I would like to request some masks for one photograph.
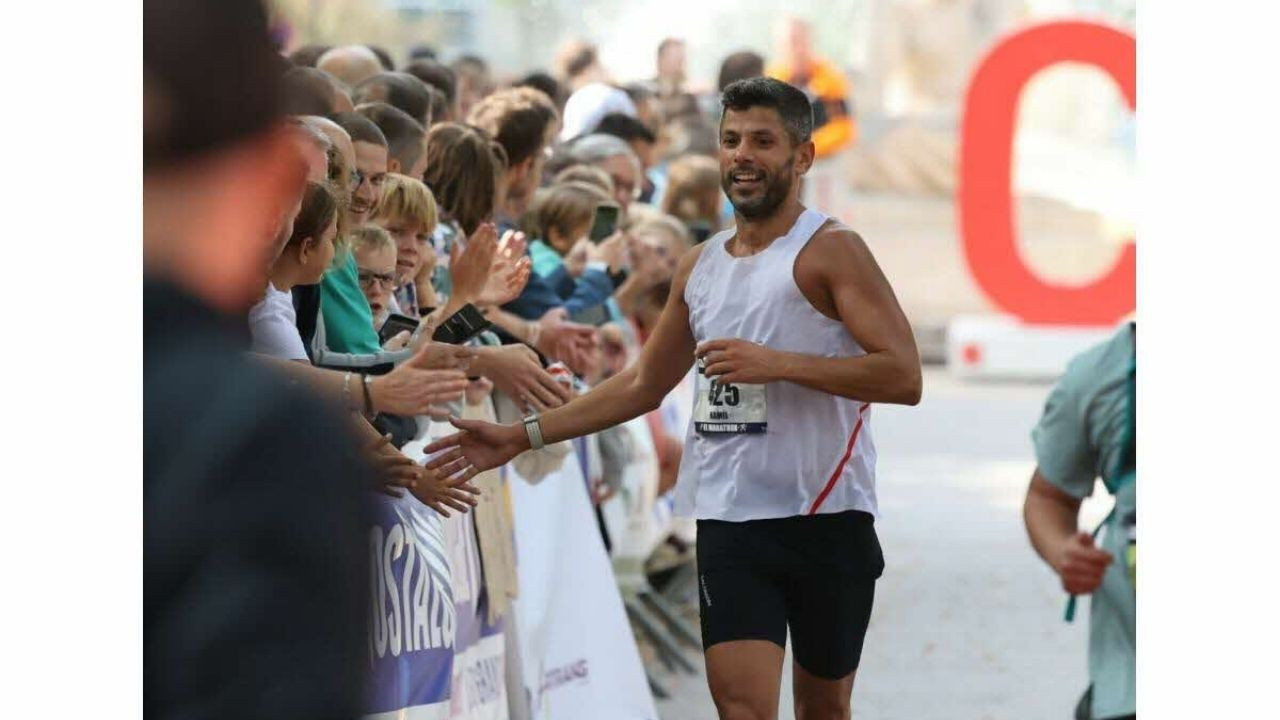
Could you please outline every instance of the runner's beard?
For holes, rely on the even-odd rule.
[[[732,193],[732,169],[722,175],[722,188],[737,213],[747,220],[758,220],[772,216],[785,200],[792,187],[791,171],[794,165],[793,157],[776,173],[765,172],[766,183],[764,192],[758,196],[747,200],[738,200]]]

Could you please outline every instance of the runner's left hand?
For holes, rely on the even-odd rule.
[[[705,374],[721,383],[762,384],[777,380],[776,370],[778,361],[776,352],[762,345],[739,339],[718,339],[704,342],[695,349],[695,356],[705,362]]]

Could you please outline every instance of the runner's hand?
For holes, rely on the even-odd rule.
[[[449,421],[461,431],[436,441],[426,447],[425,453],[442,453],[425,464],[428,470],[461,473],[460,477],[468,480],[479,472],[500,466],[528,448],[528,441],[523,425],[502,425],[475,420],[464,420],[452,416]]]
[[[1053,567],[1062,580],[1063,587],[1069,594],[1091,594],[1101,585],[1104,573],[1114,558],[1111,554],[1096,547],[1092,537],[1087,533],[1081,532],[1070,537],[1061,547]]]
[[[695,349],[695,357],[705,361],[705,374],[723,384],[733,383],[762,384],[777,380],[778,353],[762,345],[739,339],[719,339],[704,342]]]

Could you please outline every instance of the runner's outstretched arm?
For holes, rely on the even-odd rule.
[[[544,442],[549,444],[596,432],[619,424],[657,408],[669,392],[684,378],[692,364],[695,343],[689,325],[689,314],[683,292],[703,245],[685,254],[675,275],[667,305],[635,364],[572,402],[541,415],[540,422]],[[521,423],[506,425],[452,419],[453,424],[462,431],[431,444],[425,450],[430,453],[449,449],[426,465],[432,469],[444,468],[449,473],[465,470],[470,464],[472,473],[499,466],[531,446]]]
[[[920,361],[912,330],[891,288],[864,241],[850,229],[837,225],[819,232],[801,254],[796,265],[797,283],[815,288],[821,297],[813,299],[823,311],[838,318],[867,354],[855,357],[824,357],[775,350],[740,339],[716,339],[699,344],[695,354],[706,361],[706,373],[725,383],[762,383],[787,381],[842,397],[867,402],[915,405],[920,401],[922,386]]]

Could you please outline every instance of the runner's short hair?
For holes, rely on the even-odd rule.
[[[736,81],[725,88],[721,98],[722,110],[744,111],[754,107],[765,107],[774,109],[778,114],[793,146],[811,140],[813,128],[813,112],[811,104],[805,93],[793,86],[774,78],[757,77]]]

